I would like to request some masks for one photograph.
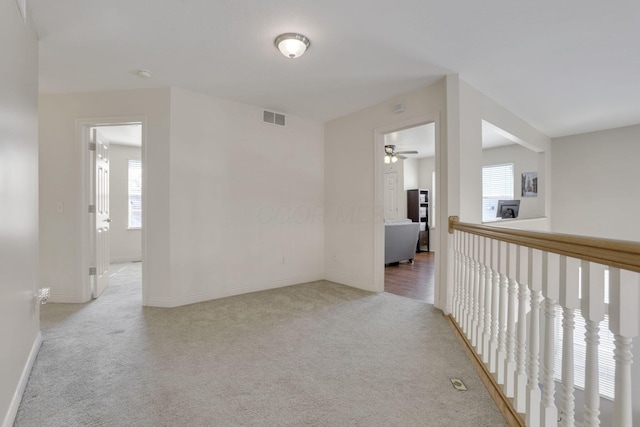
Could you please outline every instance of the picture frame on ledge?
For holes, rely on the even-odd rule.
[[[521,189],[521,197],[537,197],[538,193],[538,181],[537,172],[522,172]]]

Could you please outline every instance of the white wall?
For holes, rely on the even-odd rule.
[[[427,158],[418,159],[418,187],[430,190],[429,197],[429,211],[430,241],[430,245],[429,247],[431,252],[435,252],[435,236],[434,229],[436,224],[434,222],[435,215],[434,206],[436,206],[437,201],[435,199],[436,196],[433,190],[433,173],[435,170],[435,157],[431,157]]]
[[[520,143],[538,152],[545,153],[544,160],[538,162],[538,186],[540,194],[538,198],[543,197],[538,202],[544,202],[544,211],[535,213],[539,216],[549,216],[550,196],[551,191],[547,187],[547,182],[550,182],[551,139],[500,105],[465,82],[460,80],[460,87],[461,117],[460,122],[461,144],[461,205],[460,214],[461,220],[466,222],[481,223],[482,215],[482,170],[483,160],[482,137],[482,120],[487,121],[519,139]]]
[[[640,216],[640,187],[637,173],[640,156],[640,125],[553,139],[553,156],[552,165],[554,176],[552,203],[552,231],[557,232],[625,240],[640,241],[640,228],[637,224],[637,220]]]
[[[483,166],[510,163],[514,163],[514,198],[520,201],[519,219],[538,218],[545,217],[546,186],[539,186],[537,197],[521,197],[521,190],[522,172],[538,172],[538,181],[547,183],[546,177],[545,158],[545,153],[538,153],[533,151],[518,144],[511,145],[498,147],[483,150]]]
[[[423,158],[419,160],[418,169],[418,184],[420,188],[432,189],[432,177],[435,170],[435,157],[431,157],[427,158]]]
[[[83,186],[81,144],[77,120],[83,119],[109,122],[109,118],[128,116],[144,117],[144,124],[146,141],[142,141],[146,165],[145,176],[145,189],[146,209],[143,215],[147,236],[146,261],[143,272],[148,289],[142,289],[145,300],[149,298],[168,298],[171,293],[169,278],[169,207],[170,203],[169,186],[169,153],[170,89],[153,89],[97,92],[69,94],[46,94],[40,96],[40,277],[42,284],[51,287],[52,301],[65,302],[86,302],[90,298],[87,271],[82,261],[85,257],[82,241],[82,223],[88,218],[87,207],[82,204]],[[63,203],[63,213],[56,210],[58,202]]]
[[[110,215],[111,220],[110,227],[110,263],[137,261],[142,260],[141,237],[141,229],[128,229],[128,160],[141,160],[141,148],[123,145],[111,144],[109,149],[110,153]]]
[[[38,286],[38,97],[38,41],[30,22],[25,26],[15,1],[0,1],[0,50],[2,57],[0,64],[0,143],[0,214],[0,421],[6,427],[12,425],[33,362],[41,341],[39,330],[39,309],[34,303],[34,295]]]
[[[171,90],[171,156],[170,163],[171,278],[173,294],[171,301],[155,300],[156,305],[175,305],[322,279],[324,266],[323,233],[324,158],[322,124],[287,115],[287,127],[281,127],[262,123],[262,108],[223,100],[176,88]],[[339,153],[346,161],[353,161],[352,156]]]
[[[391,127],[425,115],[440,115],[440,134],[446,138],[446,132],[443,127],[445,122],[446,94],[444,80],[433,85],[398,98],[328,122],[325,126],[325,211],[325,273],[328,280],[367,290],[378,291],[378,281],[383,273],[384,263],[376,263],[374,228],[379,235],[383,235],[382,215],[381,206],[376,206],[376,180],[374,169],[383,170],[382,163],[377,166],[375,162],[382,162],[383,153],[382,144],[376,151],[375,131],[384,127]],[[395,114],[391,108],[394,102],[402,101],[405,105],[405,113]]]
[[[51,95],[41,95],[41,182],[44,188],[40,196],[42,281],[51,286],[54,301],[83,302],[89,299],[82,260],[81,217],[87,210],[82,204],[81,151],[76,120],[92,118],[106,123],[110,117],[145,116],[146,139],[143,143],[145,205],[143,234],[146,238],[143,297],[145,305],[172,306],[271,287],[281,286],[322,278],[323,254],[323,173],[322,126],[289,115],[288,127],[280,128],[261,123],[262,108],[231,102],[177,89],[158,89]],[[56,213],[57,201],[64,202],[64,213]]]

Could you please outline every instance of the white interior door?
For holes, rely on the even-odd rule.
[[[91,175],[92,179],[90,200],[95,213],[89,213],[92,217],[92,237],[93,266],[95,267],[92,290],[92,297],[96,298],[109,286],[109,234],[110,226],[109,189],[109,141],[100,134],[97,129],[93,129],[91,137],[91,161],[92,167]]]
[[[398,172],[387,172],[384,176],[384,217],[385,221],[392,220],[396,220],[398,215]]]

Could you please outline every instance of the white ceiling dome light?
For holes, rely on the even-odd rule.
[[[310,42],[308,38],[301,34],[295,33],[286,33],[278,36],[274,41],[275,45],[283,55],[291,59],[297,58],[303,55],[310,45]]]

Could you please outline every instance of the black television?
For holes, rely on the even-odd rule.
[[[496,213],[496,218],[508,219],[509,218],[517,218],[519,213],[520,200],[499,200],[498,203]]]

